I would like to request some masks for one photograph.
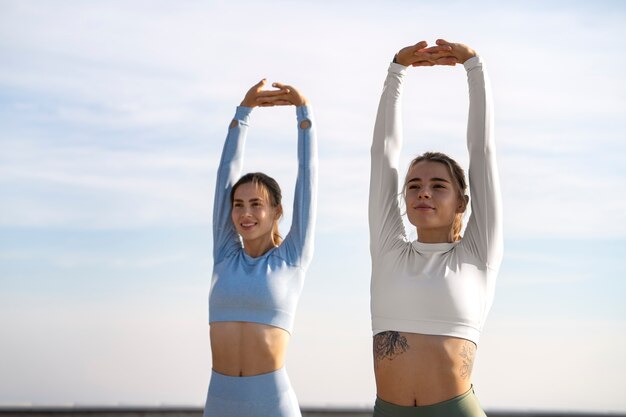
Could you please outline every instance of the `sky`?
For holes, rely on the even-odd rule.
[[[504,205],[505,253],[493,305],[479,344],[472,382],[486,410],[626,411],[626,400],[621,387],[626,365],[626,268],[622,261],[626,251],[626,83],[623,41],[626,37],[626,4],[618,1],[478,2],[237,1],[23,1],[0,0],[0,405],[203,405],[210,372],[207,299],[212,267],[211,210],[217,164],[229,121],[248,88],[263,78],[296,85],[310,100],[315,112],[319,144],[319,198],[315,256],[307,274],[287,359],[287,369],[302,406],[370,407],[375,399],[369,308],[370,266],[367,223],[369,152],[376,109],[388,63],[398,49],[424,39],[432,43],[439,37],[468,44],[486,59],[494,94],[496,136]],[[467,84],[462,67],[409,69],[403,105],[405,143],[400,166],[427,149],[447,152],[466,166]],[[293,107],[254,109],[243,170],[268,172],[283,188],[285,213],[281,231],[288,232],[296,169],[296,122]]]

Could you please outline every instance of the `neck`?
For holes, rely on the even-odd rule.
[[[271,249],[276,247],[270,235],[267,237],[263,237],[256,239],[243,241],[244,251],[250,256],[255,258],[261,256]]]
[[[448,228],[442,228],[440,229],[433,229],[421,230],[417,229],[418,242],[425,243],[452,243],[455,241],[452,234],[452,230]]]

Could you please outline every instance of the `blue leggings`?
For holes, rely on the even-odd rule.
[[[295,393],[292,388],[286,371],[284,367],[273,372],[259,375],[244,377],[228,376],[212,371],[203,417],[302,417]]]

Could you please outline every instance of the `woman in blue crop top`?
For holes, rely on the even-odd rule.
[[[469,46],[440,39],[430,48],[425,41],[399,50],[389,67],[377,115],[372,144],[369,212],[370,248],[372,259],[371,304],[374,363],[377,393],[374,416],[483,417],[484,413],[475,395],[471,381],[471,371],[480,333],[492,302],[496,278],[502,257],[502,227],[500,194],[493,132],[490,88],[484,62]],[[470,99],[467,136],[471,201],[466,194],[466,180],[462,169],[453,159],[441,153],[428,152],[412,160],[402,184],[402,197],[409,222],[417,229],[417,241],[410,241],[406,236],[398,195],[399,159],[402,146],[401,96],[403,82],[408,67],[414,67],[462,64],[467,73]],[[463,214],[471,202],[471,213],[464,233],[461,237]],[[414,115],[415,119],[430,116]]]
[[[273,90],[263,90],[266,81],[262,80],[248,91],[231,122],[221,158],[217,176],[213,217],[213,253],[214,265],[209,298],[209,317],[212,358],[212,371],[204,413],[204,417],[296,417],[301,415],[296,397],[284,367],[284,361],[305,273],[313,254],[313,232],[315,221],[317,178],[317,153],[314,121],[307,99],[294,87],[276,83]],[[244,146],[252,108],[294,104],[296,109],[298,136],[298,173],[294,197],[294,211],[290,230],[283,240],[278,231],[278,222],[283,213],[280,188],[272,178],[262,173],[252,173],[241,176]]]

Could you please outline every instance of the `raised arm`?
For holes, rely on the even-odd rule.
[[[371,168],[370,175],[369,210],[370,251],[373,257],[394,240],[404,238],[405,232],[398,202],[399,160],[402,143],[401,99],[404,76],[406,72],[406,66],[393,62],[389,66],[378,108],[371,147]]]
[[[229,127],[227,136],[224,145],[217,173],[213,213],[213,257],[216,264],[229,252],[241,246],[239,238],[231,219],[231,206],[230,195],[232,187],[240,177],[243,164],[243,153],[252,107],[239,106]]]
[[[218,168],[213,213],[213,250],[214,262],[218,262],[230,251],[242,246],[231,219],[231,206],[230,195],[232,187],[240,177],[242,171],[244,146],[251,113],[254,107],[273,105],[267,101],[280,94],[280,90],[263,90],[267,81],[263,79],[248,90],[239,107],[237,107],[235,115],[230,125]]]
[[[484,60],[470,48],[462,44],[452,43],[439,39],[436,44],[450,46],[451,52],[464,67],[467,73],[469,89],[469,110],[467,134],[467,144],[470,158],[469,171],[469,181],[471,197],[471,215],[464,235],[462,244],[477,256],[490,268],[498,268],[501,261],[503,248],[502,223],[502,208],[499,179],[496,158],[495,141],[493,123],[493,109],[491,89],[485,66]]]
[[[449,47],[439,45],[428,48],[424,40],[414,45],[403,48],[395,56],[389,67],[378,109],[371,150],[371,162],[369,208],[370,250],[373,256],[396,241],[405,239],[405,231],[398,202],[399,166],[400,153],[402,146],[402,129],[401,106],[402,84],[408,66],[455,65],[456,59],[448,55]]]
[[[298,162],[298,171],[294,195],[293,212],[291,228],[281,246],[282,250],[289,252],[289,259],[298,259],[300,264],[304,266],[308,265],[312,258],[314,246],[314,231],[316,219],[317,197],[317,180],[318,174],[317,141],[315,123],[311,107],[302,93],[294,87],[278,83],[272,85],[285,93],[263,99],[263,105],[295,105],[297,122],[298,136],[297,152]]]
[[[297,150],[298,158],[298,171],[294,195],[292,224],[283,244],[288,251],[295,257],[300,259],[300,264],[304,266],[308,265],[312,259],[314,247],[314,231],[316,219],[318,163],[317,156],[317,144],[315,124],[311,108],[308,104],[296,107],[298,138]]]

